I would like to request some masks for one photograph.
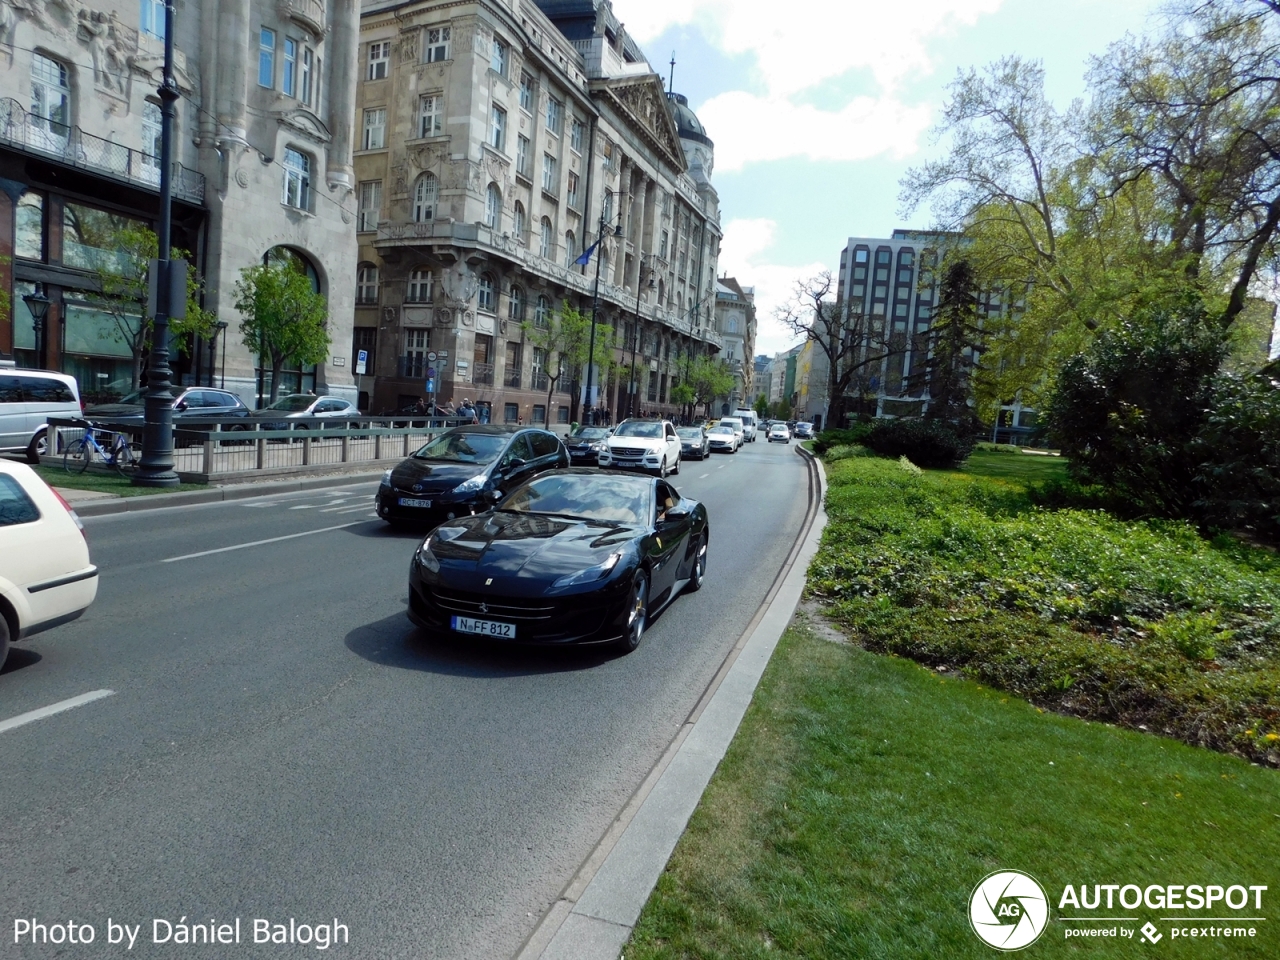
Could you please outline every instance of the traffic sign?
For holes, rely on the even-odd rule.
[[[362,349],[357,352],[356,366],[355,371],[357,375],[364,375],[366,371],[368,355],[367,350]]]
[[[437,358],[437,353],[433,351],[428,351],[426,355],[426,359],[430,362],[434,362]]]

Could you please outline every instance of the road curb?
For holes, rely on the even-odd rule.
[[[766,599],[666,751],[573,878],[517,953],[514,960],[617,960],[710,779],[732,741],[782,633],[793,618],[805,586],[808,566],[817,550],[826,519],[825,509],[826,477],[820,461],[812,453],[797,446],[797,453],[808,461],[812,502],[802,531]]]
[[[262,497],[276,494],[359,484],[381,477],[385,469],[380,469],[375,472],[340,474],[323,477],[312,477],[290,481],[269,481],[223,486],[202,490],[86,501],[72,504],[78,516],[85,517],[99,516]]]

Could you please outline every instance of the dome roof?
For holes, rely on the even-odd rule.
[[[673,93],[668,93],[668,107],[675,122],[681,139],[696,141],[712,148],[714,144],[706,134],[705,129],[694,112],[688,105],[687,97],[681,94]]]

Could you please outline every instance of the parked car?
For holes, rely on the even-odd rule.
[[[598,465],[599,455],[605,448],[611,431],[608,427],[582,426],[564,438],[563,442],[573,465]]]
[[[94,601],[98,585],[98,569],[91,563],[82,523],[71,507],[28,466],[0,459],[0,667],[3,663],[13,642],[79,617]]]
[[[435,524],[485,511],[505,497],[511,490],[539,473],[569,467],[569,456],[558,437],[543,429],[491,425],[462,425],[438,435],[393,469],[385,473],[374,500],[377,514],[392,525],[408,522]]]
[[[708,432],[708,443],[710,451],[736,453],[741,445],[741,437],[732,427],[724,425],[717,425]]]
[[[354,418],[361,414],[355,405],[342,398],[309,394],[292,394],[281,398],[260,410],[253,412],[252,417],[258,429],[267,430],[287,430],[296,425],[292,421],[316,417],[320,418],[337,417]]]
[[[536,477],[513,491],[497,509],[484,515],[449,521],[436,528],[417,549],[410,567],[408,616],[417,626],[433,634],[496,639],[527,645],[614,644],[626,653],[638,647],[650,618],[682,592],[699,590],[705,579],[709,538],[707,511],[701,503],[682,497],[666,480],[576,468]]]
[[[799,440],[812,439],[814,435],[813,423],[802,421],[795,423],[794,432],[795,438]]]
[[[249,418],[252,412],[237,395],[228,391],[202,387],[189,387],[177,392],[173,402],[174,420],[192,419]],[[92,405],[85,408],[84,415],[91,419],[127,423],[135,421],[140,425],[144,420],[145,393],[144,389],[135,391],[116,402]]]
[[[710,445],[706,430],[701,426],[677,427],[677,435],[681,441],[681,457],[695,458],[702,461],[710,454]]]
[[[0,453],[23,452],[30,463],[40,463],[40,457],[57,450],[49,446],[47,419],[80,417],[82,410],[76,379],[72,376],[45,371],[0,367]]]
[[[599,453],[599,466],[606,468],[647,470],[663,478],[669,473],[679,473],[680,465],[681,442],[672,423],[666,420],[650,420],[628,419],[619,423],[606,442],[606,448]]]

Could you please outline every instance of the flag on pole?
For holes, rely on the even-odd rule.
[[[600,244],[601,240],[597,240],[580,255],[574,262],[575,265],[580,265],[584,266],[588,265],[592,254]]]

